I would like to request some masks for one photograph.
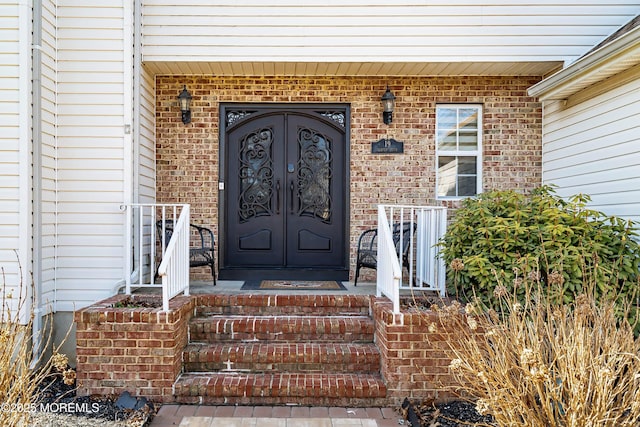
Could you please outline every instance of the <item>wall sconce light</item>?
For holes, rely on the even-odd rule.
[[[395,101],[396,97],[392,93],[388,87],[381,98],[383,109],[383,122],[388,125],[392,122],[392,117],[395,105]]]
[[[187,124],[191,122],[191,111],[190,106],[192,99],[192,95],[187,91],[186,84],[181,92],[178,97],[182,118],[182,123]]]

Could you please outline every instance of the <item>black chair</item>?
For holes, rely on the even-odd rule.
[[[357,281],[362,267],[377,269],[377,239],[378,229],[370,229],[363,232],[360,236],[358,241],[357,258],[357,262],[355,275],[354,286],[357,286]],[[401,235],[402,237],[402,251],[401,249],[403,263],[402,267],[408,266],[408,254],[411,236],[415,230],[411,222],[405,222],[401,224],[399,223],[394,224],[392,230],[393,240],[396,251],[396,253],[400,253]]]
[[[197,243],[199,244],[189,247],[189,263],[190,267],[210,266],[214,286],[216,285],[214,243],[214,236],[212,231],[208,228],[192,224],[189,225],[192,232],[191,244]],[[171,238],[174,228],[173,220],[164,220],[164,244],[167,245]],[[163,220],[156,221],[157,234],[162,240],[163,226]],[[158,275],[156,270],[156,279]]]

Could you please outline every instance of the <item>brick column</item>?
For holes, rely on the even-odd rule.
[[[193,313],[194,303],[192,298],[183,296],[176,297],[170,303],[170,310],[166,313],[161,311],[161,298],[154,296],[135,296],[117,295],[75,312],[77,351],[77,373],[78,395],[86,395],[97,394],[101,395],[116,394],[127,391],[134,395],[146,397],[155,402],[167,402],[172,400],[172,387],[182,368],[182,352],[187,343],[187,324]],[[135,302],[146,302],[148,306],[159,304],[160,308],[132,307],[117,307],[130,297]]]
[[[400,314],[393,314],[392,304],[387,298],[377,298],[374,303],[374,319],[376,324],[375,339],[381,355],[381,373],[387,384],[387,396],[392,404],[401,404],[405,397],[412,399],[432,399],[438,402],[445,402],[455,399],[453,389],[457,384],[448,369],[451,359],[447,356],[448,340],[456,339],[456,331],[429,331],[429,325],[436,321],[435,314],[430,311],[404,311]]]

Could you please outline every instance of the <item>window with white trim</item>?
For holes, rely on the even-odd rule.
[[[481,105],[459,104],[441,104],[436,107],[436,176],[437,198],[441,199],[470,197],[482,192],[482,109]]]

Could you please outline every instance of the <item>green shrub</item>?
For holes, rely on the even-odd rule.
[[[627,301],[633,300],[639,277],[640,248],[634,223],[587,208],[588,196],[574,196],[568,201],[556,196],[550,187],[544,186],[527,195],[512,191],[491,191],[463,201],[441,243],[443,257],[446,263],[449,292],[467,301],[477,297],[490,307],[500,303],[493,292],[499,283],[508,294],[524,298],[526,292],[518,287],[523,279],[533,279],[543,284],[558,303],[571,303],[577,294],[584,293],[584,286],[594,286],[597,296],[613,295]]]

